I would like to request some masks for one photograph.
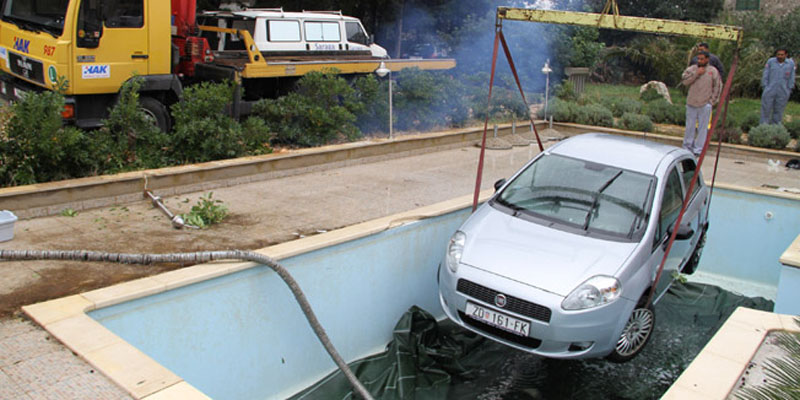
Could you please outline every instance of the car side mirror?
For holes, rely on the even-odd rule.
[[[496,193],[502,186],[504,186],[506,182],[506,179],[500,179],[494,183],[494,188]]]
[[[680,226],[676,235],[676,240],[688,240],[694,235],[694,231],[689,224]],[[670,226],[667,233],[668,235],[672,234],[673,227]]]
[[[374,34],[370,34],[367,40],[367,45],[369,46],[375,43],[375,36]]]

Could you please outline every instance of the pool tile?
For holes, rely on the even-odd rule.
[[[23,311],[40,325],[45,326],[49,324],[75,315],[90,310],[94,308],[94,303],[81,295],[75,295],[26,306],[22,307]]]
[[[148,277],[127,282],[96,290],[82,294],[82,296],[93,303],[97,309],[110,306],[134,299],[162,292],[166,290],[166,285],[162,282],[157,280],[152,277]]]
[[[111,345],[122,342],[123,340],[84,313],[50,324],[47,328],[49,332],[73,351],[80,356],[85,356],[90,353]]]
[[[142,398],[164,389],[181,381],[179,377],[143,353],[127,343],[117,343],[87,354],[85,358],[94,366],[105,374],[113,381],[138,398]]]
[[[152,278],[164,284],[167,290],[189,285],[211,279],[228,274],[244,267],[249,268],[254,265],[252,263],[244,262],[222,262],[212,262],[193,266],[172,271],[153,276]]]
[[[211,398],[184,381],[148,396],[142,400],[170,400],[174,399],[189,400],[208,400]]]
[[[661,397],[661,400],[708,400],[708,397],[702,394],[689,389],[682,386],[674,385]]]
[[[727,321],[733,323],[740,324],[767,331],[783,329],[783,325],[779,316],[775,313],[751,309],[744,307],[738,307]]]
[[[744,369],[745,365],[711,353],[706,352],[702,352],[689,366],[681,375],[673,386],[678,386],[700,394],[706,399],[724,399],[731,391]]]
[[[754,326],[731,322],[724,324],[705,347],[702,352],[709,352],[716,355],[741,364],[747,364],[757,351],[761,345],[768,331]]]
[[[793,332],[797,332],[800,333],[800,324],[797,322],[800,321],[800,317],[795,315],[786,315],[780,314],[782,315],[778,315],[780,319],[782,325],[782,329]]]

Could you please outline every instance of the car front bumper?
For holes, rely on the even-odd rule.
[[[466,265],[461,264],[455,275],[443,265],[439,273],[439,286],[440,302],[448,318],[465,328],[512,347],[528,352],[550,358],[589,358],[606,356],[613,350],[624,326],[635,305],[631,300],[621,297],[609,304],[585,310],[567,311],[560,308],[564,297]],[[482,307],[530,322],[530,336],[525,337],[478,322],[465,314],[467,300]],[[534,317],[502,308],[487,300],[486,293],[494,294],[496,292],[540,306],[550,309],[549,321],[540,315]],[[474,296],[466,294],[457,289],[459,280],[465,280],[480,285],[483,295]]]

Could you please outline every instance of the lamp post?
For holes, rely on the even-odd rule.
[[[393,138],[393,101],[392,94],[393,90],[392,85],[392,71],[386,67],[385,63],[382,61],[379,66],[375,71],[378,76],[382,78],[388,75],[389,79],[389,139],[392,140]]]
[[[547,120],[548,103],[549,89],[549,75],[552,71],[552,70],[549,65],[549,60],[548,58],[544,66],[541,71],[543,73],[546,75],[546,83],[545,100],[544,115],[544,119]]]

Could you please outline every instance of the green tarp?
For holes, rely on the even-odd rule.
[[[376,399],[657,399],[664,393],[735,309],[740,306],[771,311],[774,303],[762,298],[749,298],[729,292],[714,286],[690,283],[674,285],[656,305],[656,327],[650,341],[641,354],[628,363],[616,364],[600,359],[570,361],[547,359],[516,350],[483,338],[459,327],[449,321],[437,322],[429,313],[415,306],[408,310],[397,324],[386,352],[354,362],[350,367]],[[355,399],[345,378],[337,371],[292,398],[297,399]]]

